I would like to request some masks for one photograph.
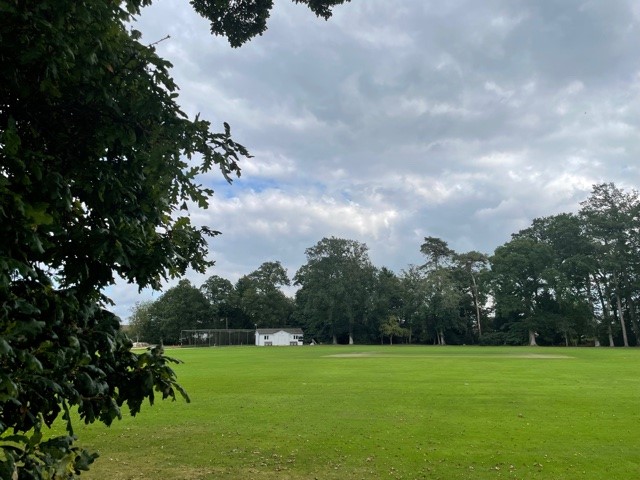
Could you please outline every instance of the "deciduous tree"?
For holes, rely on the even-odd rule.
[[[160,287],[163,279],[180,277],[189,267],[202,272],[207,266],[207,237],[218,232],[192,224],[186,209],[191,205],[205,208],[212,191],[198,183],[198,175],[216,168],[229,180],[239,172],[238,162],[248,151],[232,140],[226,123],[222,133],[213,133],[207,120],[187,118],[176,102],[177,88],[169,74],[169,63],[155,54],[154,48],[140,43],[140,34],[129,26],[149,0],[105,1],[48,1],[0,0],[0,478],[14,479],[69,478],[88,468],[95,456],[75,446],[69,409],[77,407],[80,419],[88,423],[99,420],[107,424],[120,417],[125,403],[133,415],[139,412],[144,398],[153,401],[155,393],[172,399],[180,389],[160,347],[139,356],[131,352],[131,341],[119,330],[119,321],[109,310],[110,300],[102,293],[118,276],[140,287]],[[271,1],[194,2],[198,10],[214,19],[232,20],[218,31],[239,44],[265,28],[258,18],[247,14],[254,5],[271,7]],[[63,415],[68,434],[44,440],[43,429]],[[304,1],[319,15],[327,17],[338,0]],[[243,31],[251,22],[261,27]]]
[[[548,267],[553,267],[553,252],[550,246],[529,238],[515,238],[496,249],[491,261],[497,315],[507,322],[510,329],[514,332],[523,333],[528,339],[529,345],[536,345],[537,330],[543,327],[545,316],[545,302],[550,294],[551,283],[550,278],[552,274]]]
[[[181,341],[181,331],[220,327],[214,324],[213,310],[210,304],[202,292],[187,280],[183,278],[176,286],[169,289],[157,300],[150,305],[148,312],[150,318],[149,329],[145,332],[144,341],[170,345],[178,345]]]
[[[581,203],[580,215],[584,222],[587,237],[591,240],[594,250],[594,260],[597,265],[597,272],[594,279],[598,284],[603,310],[614,312],[617,316],[624,346],[629,346],[629,341],[624,311],[634,312],[632,301],[625,309],[625,304],[633,295],[631,291],[639,272],[640,259],[637,240],[640,229],[640,200],[636,191],[627,192],[610,183],[595,185],[589,198]]]
[[[531,226],[515,234],[513,238],[529,238],[547,245],[552,248],[553,258],[547,268],[551,274],[552,292],[556,302],[559,316],[553,328],[564,337],[565,343],[570,343],[570,336],[593,339],[597,345],[597,318],[593,307],[594,293],[592,282],[597,272],[597,262],[594,246],[586,234],[583,220],[577,215],[564,213],[547,217],[534,219]]]
[[[340,336],[347,336],[349,343],[353,343],[353,335],[356,322],[364,322],[369,303],[374,274],[374,270],[368,255],[368,248],[365,244],[351,240],[332,237],[324,238],[314,246],[306,250],[307,263],[298,270],[294,278],[295,284],[301,286],[296,295],[296,303],[301,312],[300,316],[304,317],[310,330],[318,336],[329,338],[333,343],[337,343]]]
[[[216,275],[210,277],[201,285],[200,290],[208,300],[212,308],[213,324],[219,328],[223,321],[225,326],[234,326],[238,328],[242,326],[240,322],[241,316],[238,298],[234,285],[228,280]]]
[[[246,327],[253,328],[255,324],[259,327],[268,327],[272,328],[288,325],[293,309],[293,301],[282,292],[281,288],[291,284],[286,269],[277,261],[265,262],[256,270],[240,278],[235,287],[239,306],[242,311],[247,322]]]
[[[408,330],[402,327],[398,318],[394,315],[389,315],[387,319],[383,322],[381,324],[379,328],[380,332],[383,337],[388,337],[390,345],[393,345],[393,337],[400,337],[402,338],[408,336]]]
[[[131,314],[129,318],[129,335],[135,342],[144,342],[148,332],[152,332],[152,322],[151,307],[154,302],[152,301],[144,301],[140,302],[137,302],[131,310]]]
[[[471,297],[474,309],[475,317],[475,326],[480,338],[482,335],[482,308],[485,302],[481,298],[481,292],[480,279],[487,270],[488,264],[488,256],[476,251],[471,251],[464,253],[455,255],[454,258],[455,263],[461,274],[460,282],[464,290],[468,291]]]
[[[428,272],[425,277],[425,285],[426,299],[425,297],[427,328],[434,332],[436,344],[441,345],[446,345],[445,333],[449,331],[460,331],[464,329],[464,322],[460,315],[461,307],[462,292],[461,285],[457,282],[452,269],[441,267]]]
[[[212,33],[226,37],[232,47],[238,47],[256,35],[262,35],[267,28],[267,23],[273,4],[273,0],[191,0],[194,9],[204,17],[210,20]],[[333,6],[342,4],[351,0],[292,0],[296,3],[306,4],[315,14],[326,19],[331,18]]]
[[[416,336],[425,341],[427,332],[425,330],[427,314],[426,309],[427,294],[424,269],[412,265],[407,270],[403,270],[400,274],[402,298],[402,304],[400,317],[404,320],[404,324],[408,331],[408,338],[410,344]]]
[[[362,327],[364,338],[369,337],[372,342],[380,332],[381,325],[386,323],[390,317],[394,317],[399,325],[404,324],[405,320],[401,318],[403,298],[401,281],[397,275],[386,267],[376,269],[369,288],[370,294],[370,299],[366,306],[365,318]]]

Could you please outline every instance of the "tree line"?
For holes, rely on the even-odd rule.
[[[427,236],[419,247],[422,262],[408,267],[399,273],[372,264],[366,244],[354,240],[332,237],[323,239],[305,251],[306,261],[290,279],[280,261],[267,262],[235,283],[214,274],[198,288],[185,279],[156,300],[135,305],[130,320],[130,334],[135,338],[149,342],[180,343],[180,330],[193,329],[297,326],[304,329],[307,341],[334,343],[384,343],[518,345],[636,345],[640,336],[638,316],[640,276],[640,204],[637,191],[625,191],[610,182],[596,185],[577,213],[566,213],[535,219],[529,227],[514,234],[491,255],[475,251],[455,252],[444,239]],[[282,287],[292,285],[298,287],[294,299],[284,295]]]

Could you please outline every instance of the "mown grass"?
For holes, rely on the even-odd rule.
[[[192,404],[161,402],[108,428],[101,425],[76,428],[82,444],[102,455],[85,478],[94,479],[369,479],[373,478],[420,479],[623,479],[640,477],[640,456],[637,451],[640,438],[640,349],[605,349],[367,346],[268,347],[237,347],[173,350],[168,353],[186,362],[176,368],[181,382],[191,395]]]

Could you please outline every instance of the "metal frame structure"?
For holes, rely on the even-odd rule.
[[[255,345],[255,330],[247,329],[197,329],[195,330],[182,330],[180,335],[181,345],[186,346],[204,347],[217,346],[242,345]]]

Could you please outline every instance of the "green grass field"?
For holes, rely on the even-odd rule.
[[[182,385],[188,390],[193,402],[159,402],[153,407],[146,406],[137,418],[128,417],[109,428],[99,425],[76,427],[81,443],[102,455],[85,478],[98,479],[417,479],[640,479],[640,349],[360,346],[307,346],[303,347],[234,347],[171,350],[169,354],[186,362],[176,368]]]

